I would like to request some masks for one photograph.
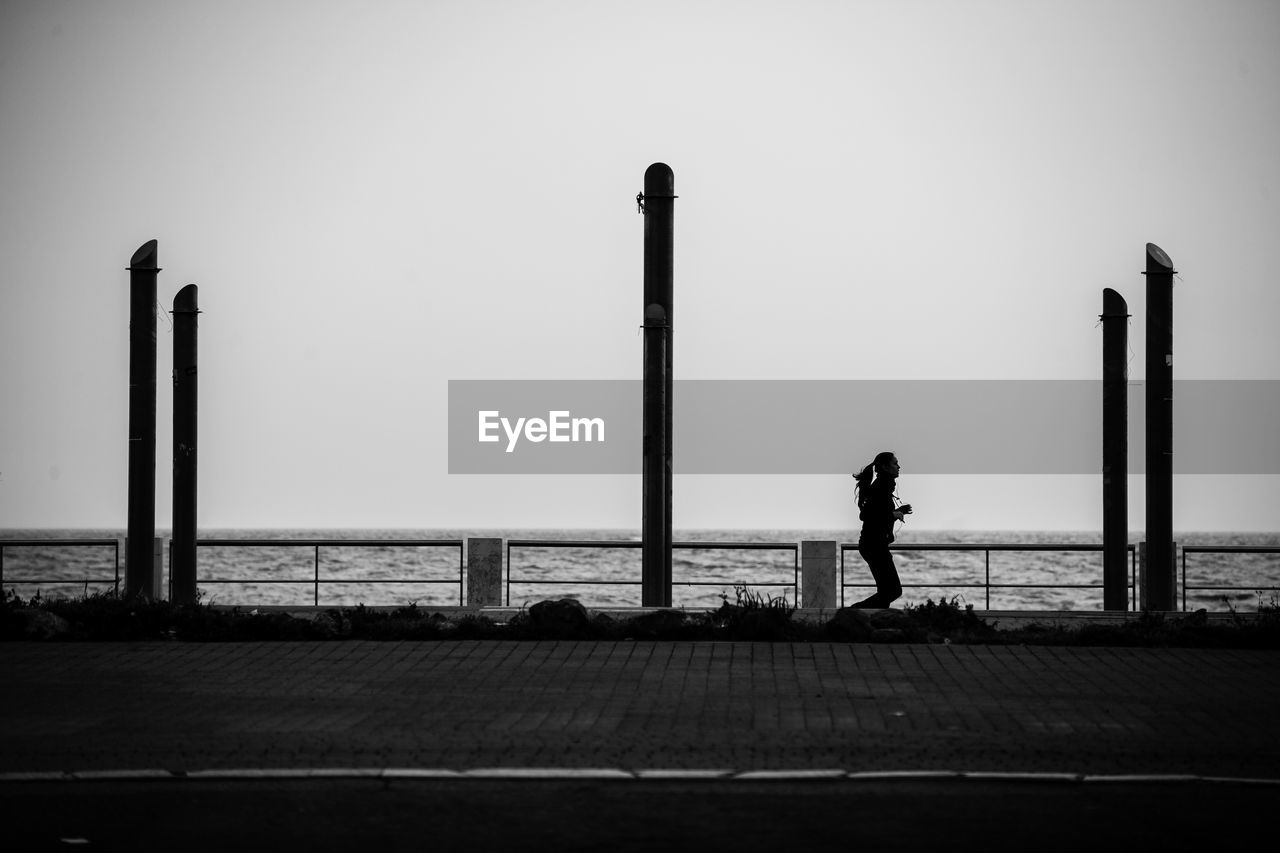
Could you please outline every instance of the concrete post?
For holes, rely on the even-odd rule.
[[[1153,243],[1146,244],[1146,346],[1145,354],[1146,508],[1146,538],[1148,542],[1148,561],[1147,572],[1149,609],[1173,611],[1176,597],[1176,571],[1173,543],[1173,353],[1173,264],[1165,252]]]
[[[466,585],[468,606],[473,607],[500,606],[502,602],[502,562],[503,540],[496,538],[468,538],[466,542],[467,570]]]
[[[197,533],[197,347],[198,287],[190,283],[176,294],[173,304],[174,324],[173,401],[173,468],[172,545],[170,575],[172,600],[181,604],[195,604],[197,599],[196,537]]]
[[[156,363],[156,317],[158,243],[151,239],[136,250],[127,269],[130,273],[130,308],[128,464],[128,488],[125,591],[126,597],[148,596],[155,585],[154,560],[150,545],[155,535]]]
[[[1128,573],[1127,544],[1128,531],[1127,504],[1128,449],[1127,440],[1127,343],[1128,320],[1127,303],[1117,291],[1107,287],[1103,291],[1103,312],[1100,318],[1103,325],[1103,498],[1104,610],[1128,610],[1127,577]]]
[[[838,545],[836,541],[817,540],[801,541],[801,585],[799,606],[805,608],[835,609],[837,600],[837,567]]]

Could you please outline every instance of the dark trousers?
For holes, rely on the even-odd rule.
[[[876,583],[877,592],[852,606],[856,608],[884,608],[902,595],[902,589],[899,577],[890,551],[887,545],[872,545],[860,541],[858,551],[868,565]]]

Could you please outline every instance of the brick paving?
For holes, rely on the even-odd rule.
[[[1022,772],[1097,774],[1183,774],[1280,779],[1280,653],[1274,651],[959,645],[646,642],[342,642],[292,643],[0,643],[0,772],[159,769],[174,771],[259,768],[569,768],[783,770]]]

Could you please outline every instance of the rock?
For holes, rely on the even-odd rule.
[[[567,638],[580,635],[588,625],[590,618],[586,608],[576,599],[563,598],[558,600],[545,600],[536,603],[529,608],[530,622],[537,633],[556,638]]]
[[[912,623],[908,615],[903,611],[891,609],[868,610],[871,626],[875,629],[893,629],[904,630],[910,627]]]
[[[635,617],[631,620],[630,625],[637,636],[648,637],[668,636],[678,630],[683,624],[685,620],[685,614],[677,610],[663,609],[642,614]]]
[[[1184,617],[1184,621],[1186,625],[1194,627],[1200,627],[1208,625],[1208,614],[1206,608],[1200,608]]]
[[[859,641],[870,640],[874,629],[871,618],[866,611],[852,607],[845,607],[837,610],[832,618],[827,624],[829,631],[837,637],[848,640]]]
[[[63,617],[42,608],[23,608],[16,612],[22,636],[31,639],[47,640],[67,635],[71,630],[71,624]]]
[[[339,610],[329,610],[313,616],[312,624],[324,638],[349,637],[353,629],[350,620]]]

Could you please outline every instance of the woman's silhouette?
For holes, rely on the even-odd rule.
[[[867,563],[876,582],[877,592],[852,606],[858,608],[884,608],[901,596],[902,586],[888,545],[894,540],[894,524],[913,512],[909,503],[896,507],[895,489],[900,467],[894,452],[885,451],[880,453],[859,473],[853,475],[856,481],[855,494],[862,526],[859,538],[858,551]]]

